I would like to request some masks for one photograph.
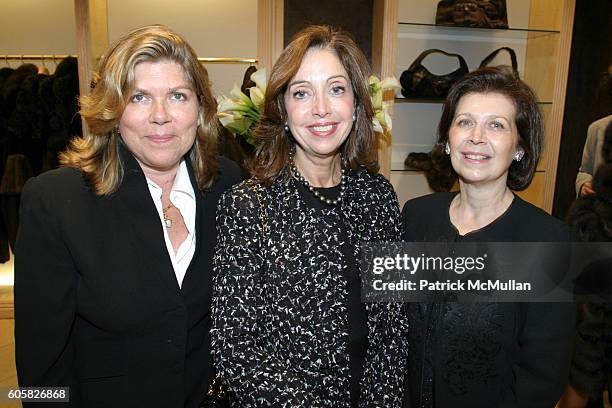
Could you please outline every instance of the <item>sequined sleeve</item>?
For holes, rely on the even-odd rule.
[[[364,373],[362,385],[362,407],[381,407],[390,408],[402,406],[404,387],[404,375],[407,364],[408,340],[408,320],[402,303],[380,303],[370,304],[369,335],[369,347],[364,369]],[[401,224],[399,206],[395,192],[387,180],[379,175],[375,177],[378,194],[376,196],[380,210],[376,228],[380,231],[384,231],[386,235],[382,237],[381,241],[396,242],[401,240]]]
[[[243,183],[236,186],[221,198],[217,213],[218,241],[214,258],[213,309],[211,338],[213,357],[217,371],[239,400],[239,406],[246,408],[260,406],[283,407],[316,407],[323,406],[317,395],[313,394],[312,384],[303,378],[285,362],[268,352],[264,343],[266,337],[261,326],[262,316],[265,311],[263,302],[265,289],[260,276],[263,270],[264,260],[262,248],[258,200],[249,184]]]

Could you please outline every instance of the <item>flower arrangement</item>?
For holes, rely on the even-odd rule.
[[[248,144],[255,145],[255,139],[253,132],[259,120],[263,107],[267,83],[266,68],[253,72],[250,78],[257,85],[248,89],[249,96],[242,92],[239,86],[235,83],[230,93],[230,97],[222,96],[219,101],[217,114],[222,125],[230,131],[243,137]],[[389,103],[384,100],[383,96],[385,91],[399,89],[400,85],[396,78],[388,77],[382,80],[372,74],[369,78],[369,87],[375,114],[373,121],[373,127],[375,132],[386,134],[392,129],[392,121],[388,111]]]
[[[245,95],[236,83],[230,92],[230,97],[222,96],[218,104],[217,115],[222,125],[229,130],[241,136],[250,144],[254,146],[255,142],[253,131],[260,118],[263,107],[267,82],[267,77],[265,68],[255,71],[250,78],[257,86],[249,88],[249,96]]]

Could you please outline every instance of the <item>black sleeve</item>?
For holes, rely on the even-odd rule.
[[[369,345],[364,367],[362,386],[362,400],[361,407],[402,407],[404,374],[406,369],[408,348],[408,321],[404,303],[378,302],[369,305]],[[401,223],[397,198],[393,188],[387,180],[380,176],[381,182],[381,202],[377,207],[380,217],[381,223],[375,227],[383,231],[387,231],[385,241],[392,242],[401,241]]]
[[[225,191],[234,185],[239,183],[246,178],[239,166],[233,161],[222,156],[219,156],[218,159],[219,167],[219,171],[222,176],[220,180],[221,191]]]
[[[20,227],[16,243],[14,296],[15,316],[16,366],[20,386],[71,386],[71,393],[75,394],[76,388],[74,369],[74,352],[72,340],[72,332],[76,311],[76,290],[78,282],[77,271],[69,251],[62,236],[62,228],[57,213],[54,209],[54,190],[37,179],[32,179],[24,186],[20,210]]]
[[[514,373],[515,380],[510,392],[506,392],[506,397],[500,407],[507,408],[535,408],[548,406],[553,407],[561,396],[568,377],[575,329],[575,305],[571,303],[524,303],[520,305],[524,320],[524,324],[517,340],[518,348],[512,368]]]

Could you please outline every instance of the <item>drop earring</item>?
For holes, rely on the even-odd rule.
[[[448,141],[445,146],[444,152],[445,150],[446,155],[450,155],[450,151],[451,153],[450,148]]]
[[[515,161],[520,162],[522,159],[524,155],[524,150],[520,149],[515,153],[514,158]]]

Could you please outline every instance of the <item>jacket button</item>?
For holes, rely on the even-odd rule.
[[[169,344],[173,343],[173,339],[171,338],[170,338],[165,341]]]
[[[361,225],[358,225],[358,231],[363,232],[365,230],[365,226],[363,224],[359,224]]]

